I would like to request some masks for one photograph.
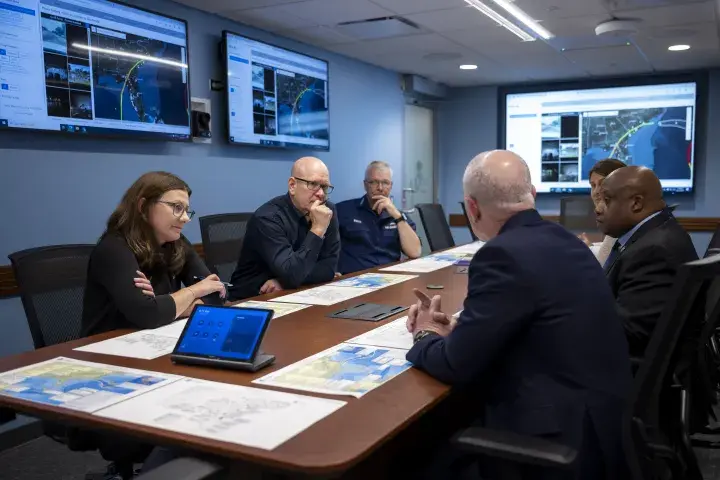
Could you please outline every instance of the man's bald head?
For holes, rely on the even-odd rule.
[[[326,165],[319,158],[307,156],[309,157],[303,157],[297,160],[293,165],[291,172],[291,176],[296,177],[302,177],[309,176],[315,173],[323,173],[329,177],[329,171]]]
[[[327,196],[332,188],[330,184],[329,171],[326,165],[319,159],[315,157],[303,157],[294,162],[291,172],[291,176],[288,181],[288,191],[295,207],[301,212],[307,214],[314,202],[324,203],[327,199]]]
[[[495,236],[505,222],[516,213],[534,208],[535,189],[532,184],[529,168],[523,159],[515,153],[504,150],[494,150],[478,154],[467,166],[463,179],[463,186],[467,210],[475,224],[473,228],[481,231],[475,231],[479,238],[489,239]]]
[[[602,231],[608,235],[618,238],[649,216],[665,208],[661,183],[653,171],[649,168],[636,166],[629,166],[616,170],[606,177],[602,184],[600,195],[601,201],[596,210],[598,223]]]

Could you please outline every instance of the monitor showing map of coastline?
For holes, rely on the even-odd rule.
[[[315,150],[329,150],[329,140],[328,65],[325,61],[224,31],[227,68],[227,85],[229,141],[236,144],[294,148],[309,148]]]
[[[693,187],[694,146],[697,91],[697,82],[685,82],[604,88],[518,93],[506,94],[505,148],[520,154],[528,162],[537,192],[557,193],[588,192],[590,171],[598,160],[617,158],[627,164],[651,168],[660,179],[664,190],[670,192],[691,192]]]
[[[107,0],[22,0],[7,24],[10,31],[8,44],[0,43],[0,129],[21,129],[54,131],[80,136],[96,134],[144,137],[174,140],[188,140],[191,134],[190,121],[186,22]]]

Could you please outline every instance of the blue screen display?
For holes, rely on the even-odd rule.
[[[195,355],[209,356],[247,361],[251,360],[266,324],[270,318],[270,312],[256,310],[233,308],[220,308],[209,306],[198,306],[189,320],[188,324],[177,348],[175,353]]]

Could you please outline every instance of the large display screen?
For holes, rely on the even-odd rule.
[[[329,150],[329,131],[328,62],[228,32],[224,32],[227,75],[226,83],[228,104],[229,142],[234,143],[276,147],[303,148],[315,150]]]
[[[607,158],[617,158],[629,165],[644,166],[653,169],[660,179],[665,192],[691,192],[693,187],[693,175],[697,82],[689,82],[586,89],[505,93],[505,148],[520,154],[528,163],[538,193],[558,193],[589,192],[589,172],[597,161]]]
[[[0,0],[0,129],[20,129],[64,132],[79,136],[92,134],[155,137],[174,140],[187,140],[191,136],[187,55],[187,25],[183,21],[105,0]]]

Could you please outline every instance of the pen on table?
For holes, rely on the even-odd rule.
[[[194,275],[193,279],[199,281],[203,280],[207,277],[195,276]],[[225,282],[220,282],[227,287],[233,287],[233,284]]]

